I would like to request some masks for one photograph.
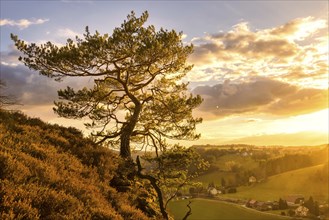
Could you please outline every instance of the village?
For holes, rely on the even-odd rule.
[[[313,197],[307,198],[301,194],[288,195],[282,198],[278,198],[277,200],[269,201],[262,201],[251,198],[247,200],[246,199],[232,198],[222,195],[227,194],[232,194],[237,192],[236,188],[231,186],[223,187],[217,187],[211,182],[206,189],[199,188],[199,189],[194,188],[190,188],[190,195],[181,195],[179,198],[185,200],[195,198],[204,198],[222,201],[222,202],[231,203],[247,208],[262,212],[284,216],[296,218],[308,219],[317,219],[322,220],[326,219],[326,216],[322,214],[329,209],[329,206],[327,202],[324,204],[319,204],[319,202],[313,200]],[[255,176],[249,176],[249,184],[256,184],[260,182]]]

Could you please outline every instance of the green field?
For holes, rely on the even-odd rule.
[[[227,194],[222,196],[226,197],[237,198],[249,199],[251,198],[265,201],[268,200],[277,200],[281,197],[284,197],[291,194],[300,194],[304,195],[306,199],[310,196],[319,201],[328,200],[328,181],[314,181],[314,175],[323,169],[324,165],[319,165],[296,170],[287,172],[269,177],[266,181],[257,184],[253,186],[244,186],[238,188],[238,193],[234,194]]]
[[[192,215],[187,219],[192,220],[276,220],[284,219],[286,220],[291,218],[285,217],[276,215],[268,214],[245,208],[235,204],[231,204],[223,202],[213,200],[201,199],[192,199],[191,207],[192,209]],[[182,219],[188,210],[186,206],[189,202],[186,200],[180,200],[178,201],[174,201],[169,204],[169,208],[170,212],[174,217],[174,218],[178,220]]]
[[[233,154],[229,154],[227,155],[221,156],[217,161],[213,162],[214,166],[218,167],[219,171],[208,173],[204,175],[200,176],[195,179],[196,182],[201,182],[205,188],[206,187],[207,187],[209,183],[213,182],[216,186],[221,186],[221,179],[223,178],[228,182],[226,183],[230,184],[230,182],[234,183],[236,178],[235,177],[235,173],[231,172],[227,169],[226,163],[230,161],[233,161],[242,166],[252,170],[253,169],[257,168],[258,164],[258,163],[253,160],[252,158],[248,157],[244,157],[239,155]]]
[[[207,187],[209,183],[213,182],[216,186],[221,186],[221,179],[223,178],[229,183],[230,181],[234,182],[235,181],[235,177],[234,173],[225,172],[221,171],[216,171],[218,172],[212,172],[198,177],[193,180],[196,182],[201,182],[204,187]]]

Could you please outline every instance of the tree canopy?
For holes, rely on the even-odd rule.
[[[130,13],[120,27],[114,28],[112,35],[106,34],[102,35],[98,32],[91,34],[87,26],[83,38],[69,39],[63,47],[50,42],[38,46],[34,43],[28,44],[13,34],[11,36],[17,48],[25,55],[19,59],[27,66],[43,75],[59,80],[66,76],[77,77],[94,77],[94,86],[90,88],[85,87],[78,90],[69,87],[58,91],[60,101],[56,102],[54,110],[59,116],[78,119],[87,117],[92,121],[86,126],[95,129],[93,134],[100,143],[107,143],[113,146],[120,146],[120,155],[124,158],[131,159],[131,142],[137,147],[152,148],[162,151],[167,147],[166,139],[185,140],[193,140],[199,138],[199,134],[195,133],[195,126],[203,119],[192,117],[192,110],[202,103],[201,96],[192,96],[187,89],[188,84],[182,81],[183,77],[192,69],[192,65],[187,65],[186,60],[193,50],[193,45],[184,45],[182,41],[182,33],[178,33],[174,30],[169,31],[162,28],[157,31],[153,25],[145,26],[148,16],[147,11],[137,18],[134,12]]]

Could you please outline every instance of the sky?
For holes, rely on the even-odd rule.
[[[158,28],[162,27],[169,30],[183,31],[183,44],[194,44],[194,52],[187,61],[195,66],[187,75],[184,80],[189,82],[190,93],[201,95],[204,101],[194,114],[203,118],[203,123],[197,126],[197,131],[201,133],[201,138],[193,142],[181,142],[186,145],[205,144],[221,144],[238,143],[262,145],[314,145],[328,143],[328,1],[322,1],[105,1],[80,1],[76,0],[48,1],[1,1],[0,26],[1,79],[8,85],[1,93],[14,95],[21,105],[11,107],[22,111],[28,115],[53,123],[69,126],[75,126],[86,133],[92,132],[83,128],[83,121],[71,120],[60,118],[53,113],[54,102],[57,98],[57,90],[68,86],[79,88],[92,84],[92,78],[77,79],[68,77],[61,83],[56,82],[29,69],[17,60],[20,54],[15,48],[10,38],[10,32],[27,42],[40,44],[50,41],[60,45],[65,44],[67,38],[81,37],[87,25],[92,33],[96,30],[102,34],[111,33],[114,28],[119,26],[132,10],[138,16],[146,10],[150,13],[147,25],[151,24]]]

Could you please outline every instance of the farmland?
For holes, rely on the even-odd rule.
[[[278,199],[280,197],[284,197],[290,194],[301,194],[307,197],[312,196],[318,200],[328,200],[328,185],[323,182],[319,181],[311,181],[315,178],[314,175],[319,172],[323,169],[325,169],[324,165],[318,165],[287,172],[269,177],[268,179],[261,183],[256,184],[252,186],[243,186],[238,188],[238,192],[235,194],[227,194],[222,196],[237,198],[247,199],[252,198],[265,201],[268,200]]]
[[[192,215],[187,219],[192,220],[215,220],[213,219],[220,220],[226,220],[235,219],[233,220],[241,219],[242,215],[244,220],[272,220],[288,219],[290,218],[276,215],[268,214],[245,208],[239,205],[231,204],[223,202],[213,200],[203,199],[197,198],[199,199],[192,199],[191,207],[192,209]],[[170,211],[176,219],[182,219],[187,211],[188,210],[186,206],[189,202],[186,200],[180,200],[178,201],[174,201],[169,204]]]
[[[309,148],[269,148],[263,149],[251,148],[239,149],[235,148],[231,149],[225,149],[213,148],[199,151],[210,164],[210,170],[198,177],[193,181],[202,183],[202,186],[207,189],[211,185],[222,191],[225,189],[233,187],[237,189],[237,193],[220,195],[229,198],[249,199],[251,198],[264,201],[271,200],[276,200],[291,194],[302,194],[307,198],[312,195],[316,200],[328,200],[328,155],[327,157],[328,147],[322,146]],[[256,182],[251,183],[249,178],[254,175]]]

